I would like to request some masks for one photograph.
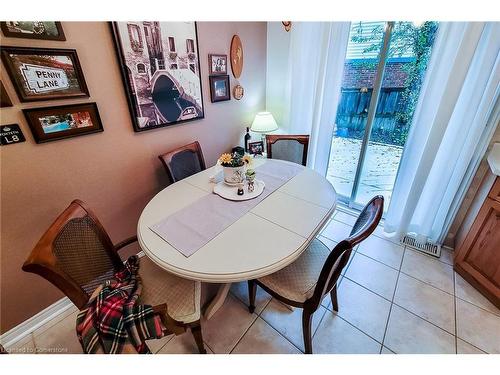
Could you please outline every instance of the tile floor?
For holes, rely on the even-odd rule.
[[[328,296],[314,315],[313,328],[313,352],[320,353],[455,353],[463,354],[486,353],[500,353],[500,311],[452,270],[452,254],[445,249],[440,259],[424,255],[381,237],[382,230],[378,230],[370,238],[356,248],[340,281],[338,289],[339,313],[334,313]],[[255,314],[247,312],[247,283],[234,284],[224,306],[208,321],[203,321],[203,333],[207,351],[211,353],[302,353],[301,309],[290,310],[258,288]],[[13,352],[70,353],[82,353],[74,331],[76,309],[70,309],[9,349]],[[148,342],[154,353],[197,353],[192,335],[188,333],[180,336],[171,336]],[[331,248],[349,232],[354,219],[346,213],[337,211],[319,237]]]

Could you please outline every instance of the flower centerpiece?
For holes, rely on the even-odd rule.
[[[218,161],[223,168],[224,176],[224,182],[231,184],[238,184],[243,182],[245,178],[245,168],[252,163],[252,158],[248,155],[242,155],[238,153],[228,154],[230,153],[225,153],[220,156]]]

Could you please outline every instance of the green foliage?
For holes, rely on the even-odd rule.
[[[396,33],[392,36],[398,41],[406,41],[412,49],[415,58],[412,62],[405,65],[404,68],[407,75],[405,85],[405,89],[402,94],[403,105],[401,106],[402,110],[396,113],[396,118],[398,122],[409,126],[411,123],[420,92],[421,87],[430,57],[436,33],[438,26],[437,22],[426,22],[420,27],[412,27],[413,30]]]
[[[418,27],[410,22],[396,22],[392,32],[388,56],[389,60],[391,58],[412,55],[414,58],[405,64],[403,69],[407,75],[404,86],[406,86],[402,93],[402,100],[398,110],[395,115],[399,126],[394,130],[394,134],[390,138],[394,138],[397,144],[404,144],[408,133],[408,129],[411,123],[419,95],[424,76],[430,57],[432,48],[438,27],[438,22],[427,21]],[[354,29],[354,33],[351,38],[351,42],[362,43],[372,42],[363,51],[363,53],[368,53],[380,50],[384,34],[384,28],[382,25],[375,27],[369,35],[363,35],[363,24],[360,22]],[[379,61],[374,62],[373,59],[366,59],[366,62],[360,62],[360,64],[366,64],[366,68],[373,68],[373,70]]]

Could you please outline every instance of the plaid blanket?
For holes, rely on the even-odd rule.
[[[164,334],[165,328],[158,314],[154,313],[152,307],[148,305],[141,305],[137,303],[142,290],[142,283],[138,272],[139,268],[139,257],[132,256],[126,261],[124,270],[115,274],[113,279],[107,281],[93,293],[85,309],[78,314],[76,325],[76,329],[79,340],[85,353],[108,353],[112,354],[137,352],[138,353],[150,353],[149,349],[145,343],[147,339],[161,338]]]

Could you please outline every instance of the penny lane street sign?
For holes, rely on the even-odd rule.
[[[25,138],[18,124],[13,124],[0,127],[0,143],[2,146],[17,143],[24,142]]]
[[[35,93],[41,93],[66,89],[69,87],[69,83],[68,78],[64,70],[60,69],[28,64],[22,64],[20,68],[29,90]]]

